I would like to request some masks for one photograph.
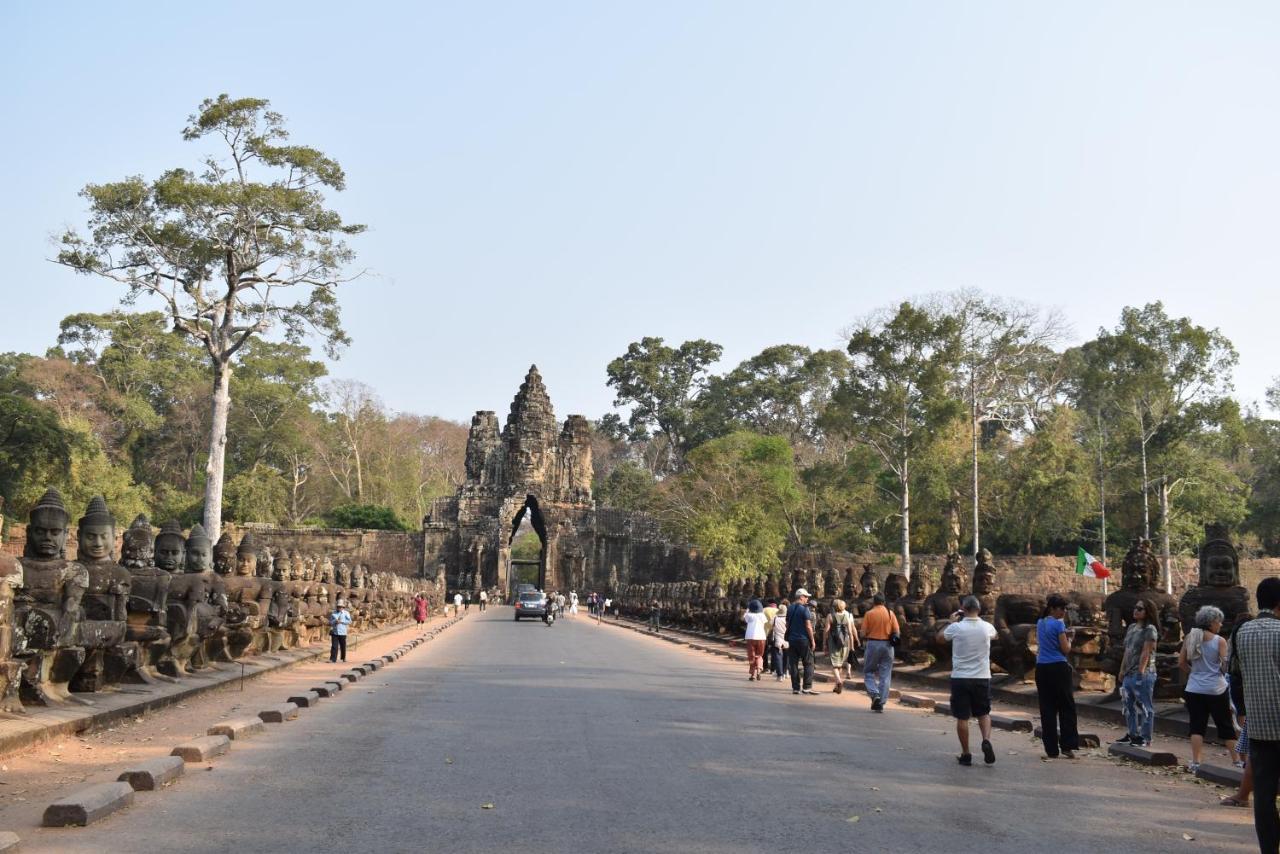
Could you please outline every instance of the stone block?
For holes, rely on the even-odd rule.
[[[997,729],[1018,732],[1032,732],[1033,728],[1033,721],[1028,718],[992,713],[991,718],[992,726]]]
[[[359,665],[352,667],[350,671],[358,673],[362,676],[365,676],[372,672],[371,670],[363,665]]]
[[[144,761],[125,770],[116,780],[127,783],[136,791],[154,791],[175,780],[183,774],[185,769],[185,760],[180,756],[172,755]]]
[[[12,832],[2,831],[0,834],[0,852],[16,852],[20,850],[20,839],[17,834]]]
[[[395,660],[393,655],[382,655],[382,659],[385,664],[390,664]]]
[[[1161,751],[1156,751],[1151,749],[1128,744],[1112,743],[1108,748],[1109,754],[1126,758],[1144,765],[1157,766],[1176,766],[1178,761],[1176,756],[1172,753]]]
[[[318,704],[320,696],[316,691],[309,691],[304,693],[289,697],[288,702],[293,704],[300,708],[311,708]]]
[[[186,762],[203,762],[215,756],[225,753],[230,749],[231,741],[227,735],[206,735],[181,744],[174,748],[170,755],[176,757],[180,757]]]
[[[935,713],[942,714],[942,715],[951,716],[952,712],[951,706],[949,701],[940,701],[935,702],[934,709]]]
[[[340,679],[344,680],[349,683],[357,682],[363,676],[359,672],[349,671],[340,675]]]
[[[1242,779],[1243,769],[1232,766],[1226,767],[1206,764],[1202,764],[1195,774],[1197,778],[1225,786],[1238,787]]]
[[[46,827],[86,826],[132,804],[134,799],[134,789],[127,783],[118,781],[92,785],[54,802],[47,807],[43,814],[42,825]]]
[[[344,680],[340,679],[330,680],[325,682],[324,685],[330,688],[331,690],[336,692],[344,689],[348,683]]]
[[[1080,749],[1097,748],[1101,746],[1101,739],[1097,734],[1091,733],[1079,733],[1079,745]],[[1035,738],[1042,739],[1042,730],[1040,726],[1035,726],[1033,732]]]
[[[339,689],[334,688],[327,684],[310,687],[310,692],[315,694],[321,698],[329,698],[335,695]]]
[[[244,738],[250,735],[264,731],[265,727],[262,721],[256,718],[243,718],[224,721],[214,725],[207,730],[207,735],[212,736],[221,735],[233,740]]]
[[[927,696],[906,693],[902,693],[899,698],[899,702],[904,705],[915,708],[929,709],[933,709],[936,703],[935,699]]]
[[[291,702],[286,703],[263,710],[258,713],[258,717],[265,723],[280,723],[297,718],[299,713],[299,707],[295,704]]]
[[[380,659],[367,661],[363,666],[370,669],[375,672],[383,667],[384,663]]]

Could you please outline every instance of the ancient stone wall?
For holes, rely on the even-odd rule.
[[[388,572],[407,577],[423,577],[423,535],[419,532],[386,531],[353,529],[283,528],[260,525],[240,526],[238,533],[251,530],[258,542],[264,544],[274,552],[279,550],[296,551],[302,554],[327,554],[335,564],[342,558],[350,565],[363,564],[372,572]],[[434,578],[434,569],[428,574]]]

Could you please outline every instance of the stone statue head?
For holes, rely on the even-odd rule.
[[[145,514],[139,514],[124,533],[122,537],[121,564],[127,568],[134,569],[149,567],[152,563],[153,545],[153,536],[150,523]]]
[[[291,558],[286,551],[282,550],[276,553],[274,561],[274,566],[273,579],[277,581],[287,581],[292,579],[293,572]]]
[[[367,567],[363,564],[357,564],[352,571],[352,587],[357,588],[364,588],[365,582]]]
[[[301,581],[302,565],[301,555],[295,550],[290,550],[288,555],[289,559],[285,580],[294,581]]]
[[[271,579],[273,576],[273,569],[274,559],[268,546],[264,543],[258,547],[256,558],[256,566],[255,575],[260,578]]]
[[[899,573],[890,573],[885,580],[884,591],[887,603],[891,604],[906,595],[908,590],[908,583],[906,577]]]
[[[930,595],[930,585],[928,579],[923,572],[914,572],[908,582],[908,597],[918,600],[922,600]]]
[[[258,569],[258,557],[257,544],[251,531],[245,533],[236,549],[235,556],[235,572],[238,577],[255,577]]]
[[[1207,524],[1205,528],[1205,541],[1200,550],[1200,584],[1205,586],[1224,587],[1240,586],[1238,555],[1236,549],[1230,540],[1227,526],[1219,524]]]
[[[185,539],[182,532],[181,524],[175,520],[169,520],[164,523],[154,542],[154,559],[157,567],[173,573],[181,573],[185,571]]]
[[[50,488],[44,494],[30,513],[24,556],[37,559],[50,560],[64,557],[70,517],[60,494],[57,490]]]
[[[314,555],[308,555],[301,563],[299,574],[300,580],[307,581],[314,580],[317,561]]]
[[[1159,563],[1152,549],[1150,541],[1135,537],[1123,560],[1121,570],[1121,587],[1126,590],[1141,592],[1152,588],[1158,578]]]
[[[942,571],[939,586],[939,593],[952,596],[961,594],[965,580],[963,571],[960,567],[960,560],[959,555],[949,555]]]
[[[989,561],[989,551],[985,562],[980,555],[979,561],[975,568],[972,583],[972,594],[979,597],[991,595],[996,593],[996,571]]]
[[[79,520],[77,532],[77,556],[79,560],[97,562],[111,559],[114,546],[115,530],[115,521],[109,511],[104,498],[99,495],[92,498],[83,517]]]
[[[878,577],[874,571],[871,564],[865,564],[859,582],[861,589],[861,598],[869,598],[879,591],[880,587]]]
[[[229,532],[224,531],[214,547],[213,552],[213,565],[215,572],[223,576],[231,575],[236,570],[237,554],[237,547]]]
[[[212,541],[201,524],[197,523],[191,529],[186,540],[186,567],[188,572],[195,573],[201,573],[212,569]]]

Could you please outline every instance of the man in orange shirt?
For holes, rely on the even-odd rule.
[[[873,598],[873,606],[863,617],[861,634],[866,645],[864,664],[864,681],[872,702],[871,710],[882,713],[888,697],[896,646],[900,631],[896,615],[887,609],[884,593],[876,593]]]

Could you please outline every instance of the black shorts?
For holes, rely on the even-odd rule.
[[[1227,690],[1217,695],[1200,694],[1183,690],[1183,697],[1189,720],[1189,735],[1206,735],[1209,718],[1213,718],[1220,740],[1230,740],[1236,737],[1235,729],[1230,710]]]
[[[953,717],[958,720],[966,721],[974,717],[980,717],[990,714],[991,704],[990,679],[952,678],[950,696],[951,712]]]

